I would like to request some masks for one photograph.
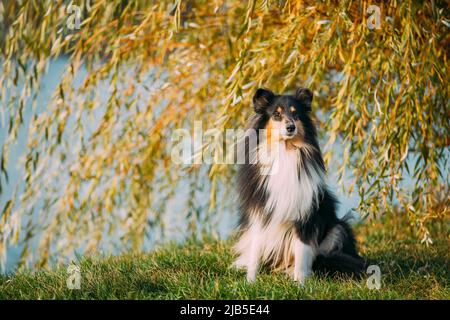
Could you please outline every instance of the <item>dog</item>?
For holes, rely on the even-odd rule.
[[[365,261],[358,255],[354,235],[346,218],[337,218],[337,199],[327,187],[325,179],[326,173],[324,162],[318,142],[316,129],[310,116],[313,93],[307,88],[298,88],[293,95],[279,95],[267,89],[259,88],[253,96],[254,115],[251,120],[249,129],[265,134],[258,134],[255,148],[250,146],[249,139],[245,139],[246,163],[239,165],[237,181],[240,207],[239,238],[234,248],[237,258],[233,266],[246,269],[247,281],[253,282],[261,265],[265,265],[274,270],[282,270],[295,280],[302,284],[312,273],[361,275],[365,267]]]

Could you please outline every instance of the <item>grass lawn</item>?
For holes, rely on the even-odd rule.
[[[273,274],[262,270],[254,284],[246,283],[244,273],[230,268],[233,258],[230,249],[233,240],[223,241],[211,240],[197,241],[191,240],[181,245],[169,245],[148,254],[132,254],[115,257],[84,257],[78,262],[81,273],[81,290],[71,290],[66,287],[67,271],[66,266],[60,266],[50,271],[30,272],[23,272],[13,275],[0,275],[0,299],[450,299],[449,241],[448,228],[441,226],[434,232],[433,245],[427,247],[411,236],[406,236],[409,232],[403,223],[392,223],[371,222],[356,227],[361,254],[381,268],[381,289],[371,289],[367,287],[366,280],[334,279],[311,277],[303,288],[282,274]]]

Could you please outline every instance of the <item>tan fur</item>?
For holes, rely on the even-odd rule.
[[[271,119],[270,118],[265,127],[267,131],[266,135],[267,137],[267,141],[278,141],[282,140],[282,138],[280,134],[280,130],[282,126],[282,122],[278,121],[274,121]]]

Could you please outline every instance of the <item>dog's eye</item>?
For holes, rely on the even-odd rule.
[[[297,120],[299,118],[297,110],[295,107],[291,106],[289,110],[291,115],[293,118],[293,119]]]
[[[273,115],[276,120],[280,120],[281,118],[281,113],[277,111],[276,110],[273,114]]]

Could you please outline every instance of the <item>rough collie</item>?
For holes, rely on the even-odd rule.
[[[266,133],[258,136],[255,148],[245,140],[246,163],[240,166],[238,174],[238,188],[240,207],[239,239],[235,247],[237,255],[235,266],[247,269],[247,281],[254,282],[261,263],[273,269],[286,271],[295,281],[302,283],[314,271],[322,273],[339,273],[359,275],[364,271],[365,262],[357,253],[354,236],[346,219],[339,219],[336,214],[337,202],[335,197],[327,188],[325,180],[326,171],[317,138],[316,130],[310,116],[311,104],[313,96],[312,92],[305,88],[298,88],[294,95],[279,95],[265,89],[258,89],[253,97],[254,115],[251,121],[250,129],[258,132],[262,131]]]

